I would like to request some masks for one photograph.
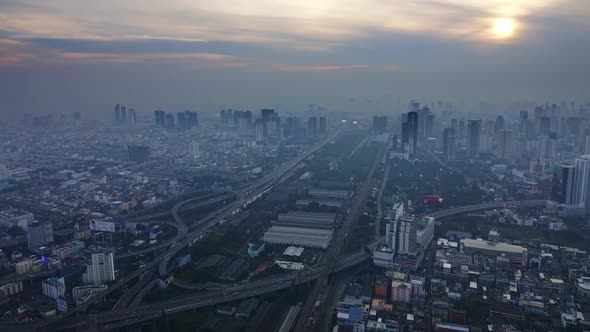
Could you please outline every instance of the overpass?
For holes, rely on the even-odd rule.
[[[194,309],[234,301],[283,289],[290,287],[297,283],[309,282],[319,277],[322,270],[321,267],[312,271],[306,271],[299,274],[291,274],[263,279],[256,281],[238,283],[227,287],[222,290],[217,290],[177,297],[160,303],[140,306],[92,315],[92,319],[101,324],[105,324],[105,329],[125,326],[149,320],[161,316],[163,312],[171,313]],[[462,207],[448,209],[430,214],[432,218],[443,219],[455,215],[478,211],[508,207],[539,207],[545,204],[545,200],[528,200],[524,201],[517,201],[485,203]],[[19,326],[18,331],[37,331],[42,328],[74,314],[86,310],[91,303],[87,303],[77,307],[56,319],[52,319],[33,325]],[[334,266],[334,272],[354,266],[369,259],[368,254],[359,253],[339,259]],[[156,259],[149,263],[149,265],[116,283],[117,284],[125,283],[150,268],[154,267],[160,262]],[[105,293],[111,292],[117,288],[111,287]],[[103,294],[100,298],[107,296]]]
[[[184,239],[179,239],[176,245],[172,245],[167,253],[162,256],[158,256],[143,267],[118,280],[104,292],[94,297],[88,301],[72,309],[58,317],[46,320],[33,325],[34,326],[27,325],[31,331],[37,331],[57,322],[64,319],[85,311],[92,305],[98,302],[132,280],[155,267],[158,267],[159,272],[167,273],[169,260],[173,257],[184,247],[203,237],[209,229],[216,225],[223,219],[237,211],[245,204],[252,201],[257,198],[263,193],[271,189],[274,184],[278,181],[284,180],[291,170],[304,160],[324,146],[326,144],[339,135],[339,132],[336,133],[319,142],[309,149],[291,161],[283,163],[282,165],[254,183],[240,187],[237,191],[239,194],[240,199],[230,205],[210,214],[195,226],[195,229],[188,233]],[[140,253],[135,252],[124,255],[136,255]],[[174,218],[177,222],[182,221],[177,213],[178,219]],[[182,205],[187,201],[183,201],[176,206]]]

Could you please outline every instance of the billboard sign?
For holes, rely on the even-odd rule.
[[[114,222],[110,222],[97,220],[91,220],[90,223],[90,230],[94,231],[105,232],[115,232],[115,226]]]
[[[424,196],[423,197],[423,204],[430,205],[440,204],[443,203],[443,198],[439,196],[433,195],[426,195]]]

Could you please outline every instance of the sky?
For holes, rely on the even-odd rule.
[[[470,101],[487,100],[590,100],[590,0],[580,0],[237,0],[215,1],[185,0],[111,0],[91,1],[69,0],[1,0],[0,8],[0,114],[60,112],[111,112],[114,104],[123,103],[147,112],[156,109],[214,111],[222,108],[251,109],[270,107],[288,111],[304,110],[308,104],[322,105],[330,111],[349,110],[386,112],[409,99]]]

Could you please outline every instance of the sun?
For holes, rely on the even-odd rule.
[[[497,38],[506,38],[511,36],[514,32],[515,24],[513,20],[512,19],[504,18],[500,18],[495,20],[493,28],[493,32]]]

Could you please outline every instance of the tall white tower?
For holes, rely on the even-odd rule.
[[[194,141],[192,141],[189,145],[189,157],[190,157],[194,160],[196,160],[200,158],[201,156],[200,148],[200,144],[198,142]]]
[[[584,204],[587,210],[590,206],[590,155],[583,155],[575,159],[574,194],[574,199],[573,197],[574,204]]]
[[[114,257],[112,251],[102,251],[100,252],[95,252],[91,254],[91,262],[87,265],[87,269],[83,276],[83,282],[86,284],[100,285],[106,282],[115,280],[114,263]]]

